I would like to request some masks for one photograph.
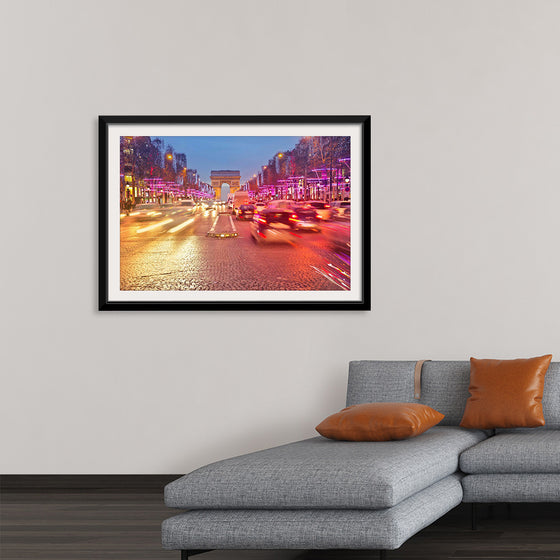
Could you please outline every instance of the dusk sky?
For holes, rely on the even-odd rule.
[[[285,151],[293,149],[301,137],[289,136],[206,136],[202,137],[190,136],[167,136],[162,138],[165,148],[169,143],[177,153],[186,153],[188,169],[196,169],[204,182],[210,183],[210,170],[223,170],[227,169],[240,171],[242,183],[252,178],[253,174],[258,173],[263,165],[278,152]]]

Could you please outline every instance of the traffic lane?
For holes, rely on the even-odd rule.
[[[131,212],[129,216],[121,214],[120,222],[121,238],[133,235],[137,233],[143,233],[154,230],[167,231],[193,218],[198,218],[204,214],[200,210],[195,212],[175,206],[167,208],[163,207],[146,212],[142,211],[138,212]]]
[[[349,223],[329,222],[323,222],[321,231],[298,230],[285,233],[281,238],[289,240],[284,246],[290,245],[294,247],[305,247],[313,252],[315,258],[309,261],[309,266],[317,273],[336,285],[338,289],[350,290],[351,285],[350,278],[350,232]],[[259,248],[282,246],[280,242],[268,242],[264,240],[259,244]]]
[[[250,234],[250,222],[235,222],[240,237],[224,239],[205,237],[211,219],[207,217],[199,223],[194,231],[188,236],[169,236],[155,233],[151,236],[149,244],[145,243],[133,254],[121,251],[121,290],[229,290],[336,290],[342,289],[316,270],[324,264],[324,259],[316,250],[316,242],[257,247]],[[137,244],[139,235],[130,241]]]
[[[208,221],[213,219],[218,213],[214,211],[204,211],[198,210],[194,213],[178,209],[143,219],[139,219],[133,216],[121,218],[120,229],[120,234],[121,242],[133,240],[145,242],[153,240],[163,234],[175,234],[190,226],[188,232],[192,233],[192,230],[202,228],[206,227]]]
[[[193,267],[190,271],[190,285],[193,285],[192,279],[195,274],[197,282],[193,284],[205,290],[208,285],[217,290],[243,290],[270,291],[303,290],[308,291],[337,289],[334,285],[319,275],[313,267],[321,265],[322,259],[312,248],[304,245],[281,244],[266,246],[257,246],[250,235],[248,224],[238,225],[239,237],[230,240],[208,239],[213,244],[206,247],[210,252],[207,258],[200,263],[191,261]]]
[[[207,211],[198,211],[194,213],[175,211],[159,216],[154,217],[153,219],[140,221],[133,219],[121,219],[120,230],[120,234],[121,244],[130,242],[141,245],[147,244],[159,239],[161,236],[172,237],[178,239],[185,235],[206,233],[216,213]]]
[[[309,291],[320,290],[335,290],[341,288],[318,273],[317,268],[325,264],[324,256],[316,251],[321,246],[328,250],[320,236],[306,233],[289,244],[257,245],[250,233],[251,221],[236,221],[235,225],[238,231],[238,238],[228,240],[210,239],[210,243],[205,244],[206,258],[191,273],[198,273],[197,280],[201,286],[211,284],[215,290],[305,290]]]
[[[186,240],[192,236],[205,236],[213,220],[213,212],[199,212],[189,217],[182,213],[176,214],[177,218],[170,223],[157,225],[157,221],[152,224],[158,226],[147,230],[143,224],[121,222],[120,259],[121,290],[138,289],[133,287],[138,281],[134,279],[165,277],[181,270],[181,257],[184,250],[182,246]]]

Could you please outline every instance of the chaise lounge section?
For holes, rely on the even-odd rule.
[[[414,380],[416,362],[350,362],[347,397],[347,405],[375,402],[420,402],[446,415],[440,424],[413,438],[386,442],[347,442],[317,437],[217,462],[200,468],[165,487],[165,504],[185,511],[163,522],[162,539],[164,548],[181,550],[184,559],[192,552],[214,549],[363,549],[384,551],[396,549],[412,536],[464,501],[470,502],[519,501],[560,501],[560,431],[556,426],[560,426],[560,366],[552,363],[547,376],[548,398],[542,401],[552,429],[503,430],[493,436],[491,431],[459,427],[469,392],[469,362],[426,362],[422,368],[421,391]]]

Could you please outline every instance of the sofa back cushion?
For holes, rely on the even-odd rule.
[[[459,425],[469,396],[470,370],[470,361],[426,361],[422,367],[421,396],[419,400],[414,399],[414,373],[415,361],[366,361],[350,361],[346,406],[370,402],[416,402],[427,405],[446,416],[439,425]],[[552,362],[545,377],[545,383],[542,404],[546,423],[545,428],[560,428],[560,362]]]

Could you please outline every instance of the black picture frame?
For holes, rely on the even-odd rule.
[[[230,116],[98,116],[99,138],[99,264],[98,309],[103,311],[192,310],[371,310],[371,116]],[[205,125],[220,126],[227,130],[230,125],[245,125],[261,127],[265,137],[267,127],[278,125],[290,125],[294,127],[319,125],[352,127],[359,132],[360,144],[356,152],[359,156],[358,168],[361,179],[359,186],[352,183],[352,193],[359,193],[360,207],[354,209],[352,197],[352,215],[358,216],[359,232],[353,234],[359,242],[359,251],[352,251],[352,260],[359,259],[358,274],[352,276],[352,282],[356,277],[361,288],[353,299],[290,299],[289,293],[287,299],[257,301],[236,299],[234,294],[228,300],[169,300],[163,301],[154,296],[131,301],[112,296],[110,286],[111,262],[110,255],[111,251],[109,230],[111,205],[121,205],[121,196],[116,198],[109,187],[117,180],[122,186],[122,179],[110,176],[110,149],[115,149],[110,140],[111,127],[129,127],[137,133],[133,136],[144,136],[142,128],[153,125],[158,126]]]

